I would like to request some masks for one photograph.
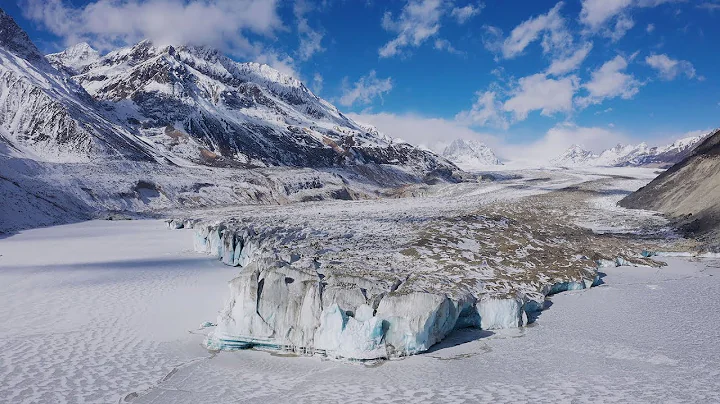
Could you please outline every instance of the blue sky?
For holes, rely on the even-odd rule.
[[[391,135],[437,148],[456,137],[481,138],[507,156],[530,146],[537,154],[554,153],[574,142],[596,150],[621,142],[661,143],[690,132],[706,130],[720,125],[720,0],[567,0],[562,2],[534,0],[478,1],[456,0],[310,0],[298,1],[246,0],[112,0],[12,0],[7,10],[46,53],[83,40],[104,51],[148,37],[159,42],[196,42],[219,47],[238,61],[261,61],[303,79],[309,87],[357,119],[372,123]]]

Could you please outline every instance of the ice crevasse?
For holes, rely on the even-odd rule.
[[[208,337],[207,346],[211,349],[240,349],[252,347],[264,347],[293,351],[305,354],[323,354],[331,357],[364,360],[398,357],[424,352],[458,328],[472,327],[493,330],[524,326],[542,310],[545,296],[564,291],[591,287],[598,282],[597,270],[590,270],[580,279],[549,283],[534,293],[521,293],[492,295],[478,291],[454,290],[445,293],[431,292],[405,287],[401,279],[323,273],[311,255],[289,252],[284,246],[308,236],[301,231],[280,231],[268,228],[256,229],[249,226],[234,226],[223,223],[199,223],[186,221],[182,227],[194,228],[194,247],[196,251],[218,257],[224,264],[241,268],[239,274],[229,283],[230,295],[217,320],[217,326]],[[173,223],[169,228],[179,228]]]

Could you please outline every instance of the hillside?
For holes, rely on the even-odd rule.
[[[675,218],[683,230],[692,235],[700,237],[711,247],[720,246],[720,130],[716,130],[694,149],[692,154],[660,175],[649,184],[620,201],[620,205],[624,207],[659,211]]]

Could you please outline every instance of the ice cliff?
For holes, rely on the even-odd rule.
[[[447,266],[441,265],[435,255],[422,250],[430,240],[412,234],[384,244],[383,230],[376,228],[370,239],[374,238],[383,251],[373,251],[362,235],[368,228],[352,233],[339,228],[316,226],[299,219],[300,226],[280,226],[236,221],[202,222],[168,221],[169,228],[194,227],[194,247],[196,251],[212,255],[227,265],[241,268],[239,274],[229,283],[230,298],[217,319],[217,327],[208,337],[207,344],[210,349],[239,349],[257,346],[348,359],[365,360],[406,356],[426,351],[456,329],[470,327],[493,330],[525,326],[542,310],[546,296],[568,290],[589,288],[599,281],[597,267],[607,262],[569,254],[554,265],[540,267],[537,257],[524,257],[534,270],[525,271],[507,261],[501,265],[469,254],[496,256],[498,250],[491,248],[483,251],[469,240],[457,242],[445,241],[448,255],[468,257]],[[529,236],[529,248],[543,243]],[[459,230],[450,226],[446,235]],[[557,253],[547,246],[544,250],[549,253]],[[621,265],[626,259],[618,258]]]

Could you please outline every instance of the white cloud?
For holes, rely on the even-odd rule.
[[[593,30],[597,30],[614,17],[632,5],[633,0],[583,0],[580,18],[581,22]]]
[[[657,71],[661,78],[668,80],[673,80],[679,75],[684,74],[687,78],[691,79],[696,77],[696,71],[693,65],[688,61],[672,59],[665,54],[653,54],[645,58],[646,63]]]
[[[86,41],[98,48],[105,50],[121,45],[131,44],[143,39],[150,39],[159,44],[185,44],[208,45],[234,52],[252,52],[254,48],[245,34],[269,35],[282,28],[282,22],[277,12],[277,0],[267,0],[96,0],[79,7],[68,6],[60,0],[23,0],[23,12],[26,17],[43,25],[52,33],[61,37],[69,44]]]
[[[316,53],[322,52],[325,50],[322,46],[323,33],[322,33],[311,28],[306,15],[312,8],[305,0],[297,0],[292,8],[297,21],[297,26],[300,43],[298,51],[299,58],[304,61],[309,59]]]
[[[593,104],[598,104],[607,99],[618,97],[625,99],[630,99],[639,92],[639,88],[642,84],[631,75],[624,72],[628,66],[627,60],[623,57],[619,55],[607,62],[591,74],[591,80],[582,86],[588,93],[588,95],[578,100],[579,106],[584,107]]]
[[[593,46],[593,43],[586,43],[572,54],[568,57],[554,60],[546,72],[549,74],[558,76],[577,70],[579,67],[587,57]]]
[[[249,36],[271,37],[278,31],[285,30],[277,11],[277,0],[96,0],[82,6],[75,7],[61,0],[22,0],[23,12],[26,18],[40,23],[50,32],[62,38],[69,45],[84,41],[102,51],[132,44],[144,39],[150,39],[157,45],[205,45],[217,48],[233,56],[267,64],[288,75],[298,77],[294,59],[275,50],[267,48],[258,40],[250,41]],[[309,48],[298,54],[302,58]]]
[[[563,2],[559,2],[547,13],[527,20],[522,23],[513,29],[509,37],[505,39],[501,47],[502,54],[504,58],[509,59],[513,58],[521,54],[529,44],[537,40],[542,36],[542,44],[544,52],[559,51],[564,52],[572,43],[572,37],[567,30],[565,21],[559,13],[564,4]]]
[[[529,112],[536,110],[540,110],[542,115],[550,116],[557,112],[571,112],[573,105],[573,97],[578,87],[579,79],[575,76],[571,76],[558,79],[549,78],[544,74],[541,73],[521,78],[518,83],[517,87],[512,91],[512,97],[503,104],[503,110],[514,113],[515,119],[519,121],[526,119]]]
[[[295,61],[292,57],[285,55],[281,55],[272,51],[262,51],[261,49],[257,49],[253,59],[258,63],[266,64],[270,66],[284,74],[297,78],[301,78],[296,69]]]
[[[687,0],[582,0],[582,7],[580,15],[580,20],[587,28],[587,32],[594,33],[600,33],[613,41],[617,41],[621,38],[634,26],[634,22],[629,15],[629,9],[637,7],[655,7],[665,3],[682,2]],[[610,24],[614,19],[616,24]]]
[[[651,23],[647,25],[646,30],[647,33],[651,33],[654,32],[655,28],[655,25]]]
[[[712,12],[720,10],[720,5],[716,1],[715,3],[709,2],[705,2],[698,5],[696,6],[699,8],[707,10]]]
[[[490,134],[475,131],[463,124],[456,121],[438,118],[424,117],[416,114],[366,113],[359,114],[349,113],[350,118],[359,122],[372,124],[382,132],[394,138],[399,138],[409,143],[426,147],[439,153],[456,138],[482,140],[491,147],[498,147],[502,142],[500,137]]]
[[[385,13],[382,21],[382,25],[385,30],[396,33],[398,35],[379,49],[379,55],[384,58],[394,56],[400,53],[405,47],[417,47],[433,36],[437,34],[441,26],[440,19],[445,11],[443,7],[445,3],[441,0],[409,0],[403,8],[398,18],[395,20],[390,12]]]
[[[455,48],[454,47],[448,40],[440,38],[439,38],[435,40],[434,44],[434,48],[438,50],[444,50],[450,53],[455,54],[460,54],[464,53],[460,51]]]
[[[446,119],[426,117],[415,114],[369,113],[349,113],[348,117],[359,122],[372,124],[382,132],[394,138],[399,138],[412,144],[426,147],[440,153],[449,143],[458,138],[479,140],[491,147],[500,158],[514,165],[532,165],[545,163],[558,156],[572,145],[577,144],[588,150],[598,153],[619,143],[625,144],[641,142],[641,139],[633,139],[619,131],[613,130],[613,126],[605,127],[585,127],[570,123],[560,123],[551,128],[537,140],[518,143],[509,143],[513,140],[507,136],[473,130],[464,123]],[[679,138],[708,133],[709,129],[680,135],[665,136],[661,138],[654,134],[644,140],[653,139],[652,144],[662,144],[669,143]]]
[[[480,13],[484,7],[484,4],[480,3],[476,5],[470,4],[463,7],[457,7],[453,8],[450,14],[460,24],[464,24],[472,18]]]
[[[616,19],[614,29],[610,30],[609,29],[604,31],[604,36],[610,38],[612,42],[616,42],[620,40],[629,30],[633,28],[635,24],[632,18],[627,15],[623,14]]]
[[[357,103],[364,104],[368,104],[372,102],[374,98],[379,97],[388,92],[393,88],[391,78],[381,79],[377,78],[376,73],[373,69],[368,75],[362,77],[351,87],[347,85],[347,80],[345,80],[343,93],[339,100],[340,104],[348,107]]]
[[[459,112],[456,116],[456,120],[467,125],[489,126],[504,129],[509,128],[509,123],[502,110],[502,103],[497,100],[497,93],[493,91],[477,92],[478,98],[472,106],[471,110]]]
[[[503,154],[508,154],[512,156],[516,159],[521,159],[527,161],[546,162],[558,156],[568,148],[574,144],[580,145],[587,150],[598,152],[611,147],[619,143],[627,143],[628,138],[622,134],[600,127],[583,127],[570,123],[561,123],[548,130],[544,137],[530,144],[509,147],[510,150],[503,151]]]
[[[319,73],[316,72],[313,77],[312,86],[312,90],[316,95],[320,93],[322,91],[323,85],[323,76]]]

